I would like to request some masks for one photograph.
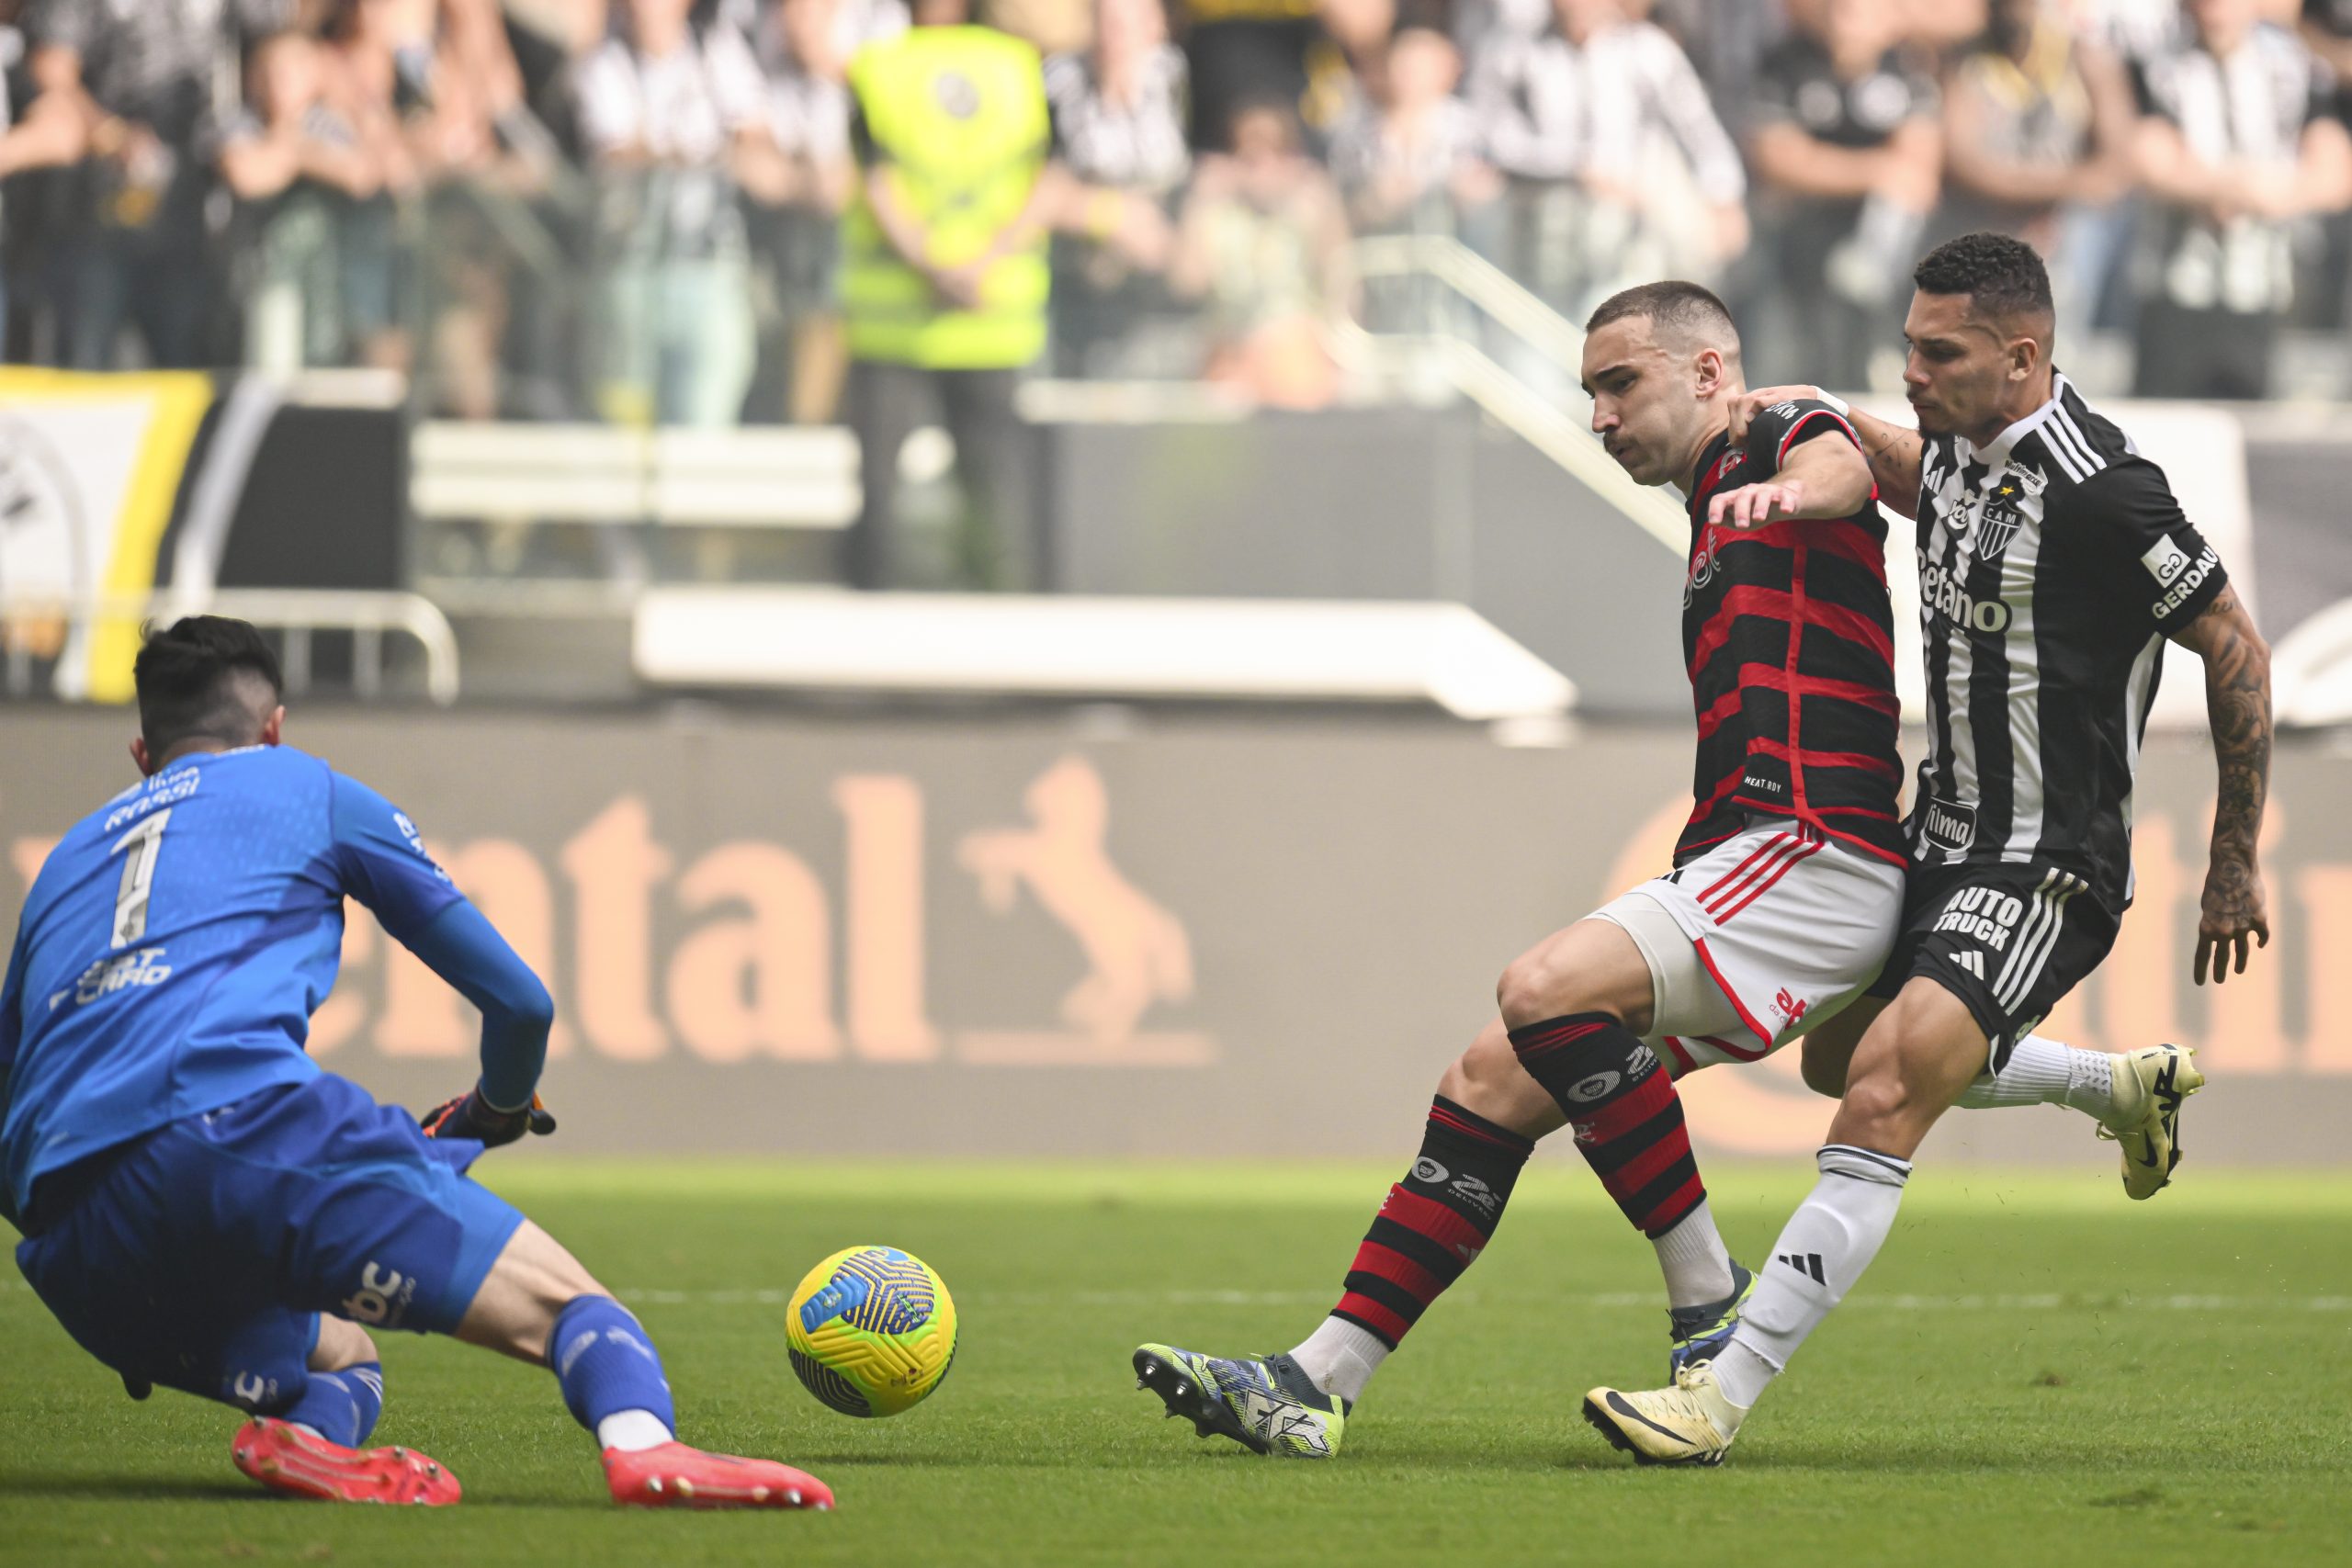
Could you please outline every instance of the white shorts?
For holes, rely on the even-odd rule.
[[[1835,1015],[1875,980],[1898,932],[1903,905],[1904,871],[1791,818],[1758,823],[1668,874],[1629,891],[1594,913],[1629,932],[1653,975],[1656,1005],[1650,1042],[1684,1073],[1719,1062],[1752,1062]]]

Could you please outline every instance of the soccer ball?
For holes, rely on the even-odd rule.
[[[957,1336],[956,1312],[938,1273],[908,1253],[888,1247],[867,1246],[844,1249],[821,1261],[802,1280],[791,1299],[787,1326],[788,1358],[797,1375],[817,1398],[836,1411],[861,1417],[894,1415],[911,1407],[937,1389],[952,1361]]]

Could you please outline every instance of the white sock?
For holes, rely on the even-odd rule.
[[[1703,1198],[1689,1214],[1653,1242],[1665,1279],[1669,1306],[1682,1308],[1710,1304],[1726,1299],[1734,1290],[1730,1258],[1712,1216],[1708,1202]]]
[[[1828,1145],[1816,1155],[1821,1180],[1791,1219],[1759,1273],[1758,1283],[1730,1343],[1713,1362],[1718,1384],[1732,1404],[1751,1408],[1767,1384],[1863,1273],[1891,1230],[1911,1168],[1908,1162],[1849,1145]]]
[[[1353,1404],[1359,1401],[1372,1376],[1389,1353],[1391,1348],[1369,1331],[1347,1320],[1330,1315],[1290,1354],[1322,1392]]]
[[[602,1419],[595,1429],[599,1449],[636,1451],[650,1449],[675,1440],[673,1429],[652,1412],[642,1409],[631,1409],[616,1413]]]
[[[2105,1122],[2114,1114],[2112,1058],[2105,1053],[2079,1050],[2030,1034],[2018,1042],[1998,1074],[1979,1077],[1955,1102],[1962,1109],[1984,1109],[2041,1104],[2064,1104]]]

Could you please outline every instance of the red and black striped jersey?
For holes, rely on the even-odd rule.
[[[1804,400],[1772,405],[1754,419],[1744,449],[1719,435],[1702,453],[1690,502],[1692,540],[1683,600],[1683,652],[1692,686],[1698,733],[1693,811],[1676,848],[1677,864],[1737,832],[1753,818],[1794,818],[1850,846],[1897,864],[1909,858],[1896,804],[1900,780],[1891,613],[1883,558],[1888,528],[1873,498],[1849,518],[1783,521],[1748,531],[1707,525],[1708,503],[1718,491],[1771,479],[1794,445],[1816,437],[1856,440],[1848,421],[1825,403]]]

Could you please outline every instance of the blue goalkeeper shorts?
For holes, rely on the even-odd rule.
[[[367,1327],[452,1333],[523,1215],[463,1173],[483,1148],[477,1141],[428,1139],[407,1112],[379,1105],[350,1081],[323,1073],[179,1121],[60,1173],[65,1187],[52,1204],[46,1176],[35,1195],[39,1221],[16,1253],[23,1275],[74,1339],[133,1386],[156,1383],[267,1414],[300,1398],[322,1312]]]

